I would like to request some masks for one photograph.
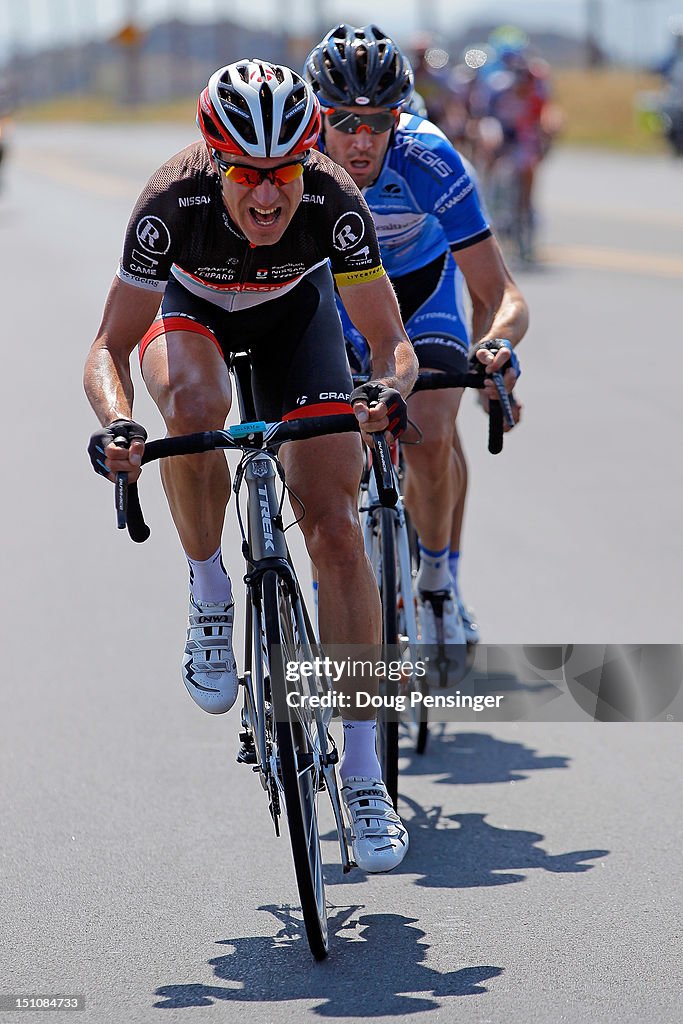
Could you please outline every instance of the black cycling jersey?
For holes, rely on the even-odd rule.
[[[327,267],[321,267],[306,276],[295,288],[254,309],[227,311],[192,294],[175,280],[169,282],[158,317],[140,344],[140,356],[144,371],[144,353],[159,335],[178,330],[203,335],[209,343],[213,342],[227,361],[232,352],[249,351],[251,358],[253,395],[258,416],[268,421],[351,411],[349,397],[352,386],[341,327],[337,313],[331,276]]]
[[[384,274],[372,217],[358,189],[344,170],[323,154],[313,150],[303,172],[304,197],[281,239],[275,245],[252,246],[230,217],[224,205],[219,175],[212,165],[204,142],[198,142],[179,152],[159,168],[142,191],[129,222],[118,274],[121,280],[138,287],[163,292],[171,275],[188,291],[229,311],[248,308],[276,297],[296,286],[310,271],[329,263],[337,285],[343,286],[374,279]]]

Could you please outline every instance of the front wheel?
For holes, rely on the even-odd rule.
[[[399,618],[399,632],[408,639],[412,656],[417,651],[418,645],[415,603],[416,583],[420,563],[418,535],[406,510],[405,514],[405,549],[402,556],[399,548],[399,563],[401,567],[400,591],[401,597],[401,610]],[[426,749],[429,733],[428,710],[423,701],[411,704],[408,720],[408,728],[416,754],[423,755]],[[424,696],[429,693],[429,685],[423,677],[418,680],[412,678],[411,689],[417,690]]]
[[[379,574],[381,587],[383,659],[386,665],[395,658],[399,642],[397,598],[397,580],[395,526],[395,514],[393,509],[382,507],[378,526],[378,540]],[[384,699],[378,714],[378,754],[387,791],[395,809],[397,808],[398,794],[399,730],[397,706],[398,682],[385,677],[382,682],[381,693]]]
[[[318,827],[317,804],[321,781],[320,767],[316,755],[316,724],[308,709],[290,707],[287,698],[288,687],[292,692],[299,687],[299,683],[288,683],[286,676],[286,662],[297,661],[298,642],[295,617],[287,585],[272,570],[263,576],[263,618],[269,662],[271,690],[281,783],[283,792],[296,877],[308,943],[315,960],[323,960],[328,955],[328,932],[322,858]]]

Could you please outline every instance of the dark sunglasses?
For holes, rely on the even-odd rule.
[[[228,180],[232,182],[252,189],[258,186],[267,178],[278,187],[282,187],[298,179],[303,173],[305,165],[308,159],[308,155],[302,160],[285,164],[265,170],[243,165],[230,164],[222,160],[214,152],[214,158],[218,166]]]
[[[381,134],[386,132],[396,125],[398,118],[398,111],[384,111],[368,114],[361,114],[340,110],[328,110],[326,114],[329,125],[336,130],[348,134],[355,134],[364,130],[372,134]]]

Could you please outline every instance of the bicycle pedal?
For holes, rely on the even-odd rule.
[[[245,736],[245,734],[240,734],[240,738],[242,742],[236,758],[237,763],[256,765],[257,761],[256,753],[253,741],[250,736]]]

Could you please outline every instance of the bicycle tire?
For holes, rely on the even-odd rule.
[[[392,660],[392,651],[396,652],[399,641],[397,601],[397,577],[395,531],[395,515],[392,509],[382,507],[380,511],[379,528],[379,547],[381,563],[381,591],[383,659],[386,663]],[[379,710],[377,730],[378,738],[378,754],[387,791],[395,809],[397,808],[398,796],[399,725],[395,699],[398,694],[398,683],[387,678],[382,683],[382,690],[385,700]]]
[[[282,786],[296,879],[308,943],[314,958],[320,962],[328,955],[328,932],[322,858],[317,817],[317,801],[318,783],[310,761],[311,749],[306,733],[286,699],[287,687],[284,651],[292,642],[292,616],[291,599],[276,572],[268,570],[262,580],[263,618],[269,660],[271,691]]]
[[[408,535],[411,560],[411,579],[404,585],[402,580],[403,601],[413,600],[415,583],[420,566],[418,535],[406,509],[405,513],[406,528]],[[427,706],[422,702],[418,705],[417,712],[413,717],[414,725],[414,751],[420,755],[424,754],[427,746],[429,734],[429,718]],[[422,678],[420,684],[420,689],[423,694],[429,693],[429,687]]]

